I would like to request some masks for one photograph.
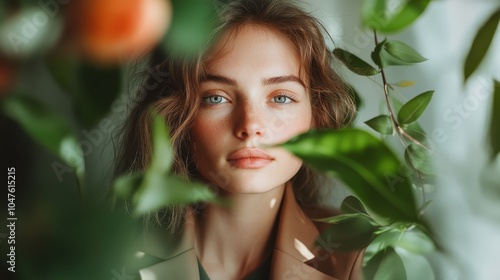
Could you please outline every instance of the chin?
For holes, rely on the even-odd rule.
[[[254,194],[265,193],[273,190],[279,187],[284,185],[286,181],[276,181],[270,182],[270,180],[258,180],[258,178],[252,178],[248,179],[242,178],[232,178],[229,184],[225,186],[221,186],[221,190],[222,192],[238,194]]]
[[[287,182],[297,173],[302,165],[301,161],[294,157],[290,157],[285,159],[283,158],[274,164],[262,168],[254,169],[247,169],[235,168],[231,166],[221,166],[210,171],[207,167],[201,169],[202,176],[214,186],[217,193],[251,194],[266,193],[284,185]]]

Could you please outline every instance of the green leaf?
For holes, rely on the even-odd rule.
[[[379,228],[371,223],[366,215],[362,214],[346,214],[343,218],[338,220],[332,226],[320,233],[320,235],[315,244],[328,250],[345,251],[350,251],[364,248],[372,241],[374,232]]]
[[[485,23],[481,26],[476,35],[473,42],[466,59],[464,66],[464,83],[473,74],[482,61],[492,41],[500,20],[500,9],[497,9]]]
[[[406,4],[398,13],[388,19],[386,23],[377,30],[384,32],[395,32],[400,30],[406,27],[416,20],[425,10],[430,1],[431,0],[409,0]]]
[[[75,109],[79,122],[86,128],[93,127],[97,122],[107,115],[113,102],[121,91],[122,75],[120,67],[117,66],[108,68],[104,68],[86,63],[78,64],[76,76],[78,77],[78,89],[77,87],[78,94],[75,101]]]
[[[178,176],[163,174],[154,170],[149,170],[145,177],[144,182],[140,188],[133,196],[134,213],[138,215],[157,210],[163,207],[168,206],[192,203],[199,201],[217,201],[216,194],[208,187],[202,184],[188,181]]]
[[[362,213],[367,214],[367,212],[364,206],[361,201],[354,196],[347,196],[343,201],[341,205],[340,210],[342,213]]]
[[[381,54],[383,47],[386,42],[386,40],[383,40],[383,41],[377,44],[374,50],[371,54],[372,61],[380,68],[384,68],[382,67],[384,66],[381,59]]]
[[[115,186],[116,190],[126,197],[131,195],[134,208],[134,213],[138,215],[157,210],[163,207],[168,206],[192,203],[199,201],[208,201],[219,202],[214,192],[208,187],[200,183],[190,182],[183,178],[169,173],[168,172],[172,163],[172,150],[167,130],[162,117],[155,112],[152,112],[152,127],[153,143],[151,164],[145,172],[142,179],[140,174],[135,175],[133,174],[123,178]],[[141,180],[141,184],[135,192],[136,184]]]
[[[63,138],[60,143],[59,156],[68,164],[75,169],[77,177],[80,183],[81,192],[83,190],[85,174],[85,164],[83,152],[81,148],[81,144],[77,142],[77,140],[75,136],[71,134]]]
[[[216,20],[214,8],[209,1],[201,0],[172,0],[172,4],[174,12],[171,25],[167,34],[163,42],[163,46],[170,52],[174,52],[180,55],[196,55],[202,47],[204,47],[211,38],[215,19]]]
[[[28,134],[47,149],[56,155],[60,155],[61,144],[63,140],[73,136],[70,126],[65,119],[55,113],[37,100],[27,96],[16,94],[17,95],[12,95],[4,101],[4,112],[11,118],[20,124],[26,132]]]
[[[383,44],[383,48],[381,52],[382,63],[384,66],[395,65],[405,65],[422,62],[428,60],[418,53],[418,52],[408,45],[402,42],[398,41],[388,41]]]
[[[428,260],[424,255],[415,254],[399,248],[394,249],[400,257],[405,267],[408,280],[432,280],[436,279],[434,275],[433,269]]]
[[[417,229],[407,230],[402,230],[395,228],[390,228],[392,229],[384,231],[375,238],[367,249],[371,251],[378,251],[383,250],[389,247],[396,248],[401,248],[406,250],[415,254],[423,254],[431,252],[436,249],[435,248],[434,244],[430,238],[421,231]]]
[[[391,135],[393,132],[393,127],[392,122],[389,116],[385,115],[381,115],[376,117],[375,117],[365,122],[367,125],[376,131],[382,134],[387,135]]]
[[[413,229],[415,230],[406,231],[396,239],[393,247],[401,248],[413,253],[418,254],[424,254],[429,253],[435,250],[434,244],[430,238],[426,235],[420,231]]]
[[[386,249],[377,253],[366,265],[363,269],[363,274],[365,279],[380,280],[384,279],[385,280],[389,279],[392,280],[406,280],[406,271],[403,263],[401,259],[394,249],[388,246]]]
[[[85,174],[85,164],[82,150],[66,119],[51,110],[34,98],[18,94],[9,96],[3,103],[3,109],[6,115],[20,124],[26,133],[45,148],[60,158],[67,164],[75,169],[78,179],[82,185]]]
[[[490,139],[490,144],[492,151],[492,159],[494,159],[496,155],[500,154],[500,129],[498,125],[500,122],[500,82],[495,80],[494,83],[494,89],[492,105],[492,113],[490,121],[490,127],[489,131]]]
[[[429,91],[422,93],[412,99],[402,106],[398,113],[398,122],[401,124],[407,124],[411,123],[415,121],[420,117],[427,107],[432,98],[434,91]]]
[[[344,181],[347,185],[365,205],[375,213],[394,220],[417,221],[416,209],[409,179],[402,176],[400,169],[401,164],[392,151],[381,141],[366,131],[355,129],[310,131],[293,138],[281,146],[302,159],[308,164],[321,171],[333,172],[335,176]]]
[[[419,171],[427,175],[431,175],[435,173],[432,167],[432,159],[429,152],[421,146],[411,142],[405,150],[404,156],[406,161],[412,166]]]
[[[387,21],[385,0],[372,0],[368,1],[363,1],[361,7],[361,15],[363,24],[368,27],[378,29],[381,24]]]
[[[56,280],[64,280],[113,279],[111,272],[115,270],[120,271],[129,256],[133,256],[137,251],[136,241],[139,237],[141,225],[135,221],[119,207],[111,211],[108,204],[95,201],[83,200],[69,194],[67,189],[56,185],[49,187],[45,187],[39,192],[33,189],[26,193],[28,201],[32,201],[36,203],[29,203],[24,210],[34,215],[26,215],[22,226],[23,230],[17,232],[19,239],[24,241],[17,248],[16,254],[22,257],[24,267],[20,273],[24,279]],[[107,186],[103,185],[95,187],[105,188]]]
[[[355,73],[359,75],[367,76],[371,76],[379,73],[380,71],[376,69],[366,62],[355,55],[345,50],[339,48],[335,48],[333,52],[336,58],[340,60],[348,69]]]
[[[314,220],[326,223],[336,224],[345,220],[354,219],[364,219],[375,225],[376,225],[375,221],[369,216],[365,213],[348,213],[346,214],[341,214],[330,217],[317,219]]]
[[[170,141],[168,134],[167,128],[162,117],[158,114],[154,114],[153,119],[152,127],[153,143],[153,152],[151,166],[150,168],[156,172],[165,173],[168,171],[172,163],[173,157],[172,149]]]
[[[384,0],[369,0],[367,1],[363,1],[362,8],[362,18],[364,25],[382,32],[396,32],[406,27],[416,20],[425,10],[430,0],[409,0],[404,5],[395,11],[387,11],[386,9]]]

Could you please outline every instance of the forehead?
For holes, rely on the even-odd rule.
[[[241,26],[231,28],[222,33],[222,34],[205,57],[204,62],[205,69],[209,69],[221,63],[227,64],[228,60],[237,61],[244,56],[261,56],[267,54],[274,53],[276,60],[283,58],[282,60],[289,61],[295,60],[301,67],[300,55],[298,51],[288,38],[280,32],[269,27],[257,24],[245,24]]]

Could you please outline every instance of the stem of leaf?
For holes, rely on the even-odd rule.
[[[392,107],[390,103],[388,89],[388,85],[384,69],[381,65],[380,68],[380,72],[382,76],[384,93],[386,102],[388,108],[389,114],[390,117],[394,127],[398,133],[399,135],[399,129],[400,127],[396,119],[395,119]],[[376,30],[374,30],[374,35],[375,45],[378,45],[378,40]]]
[[[388,110],[390,118],[397,134],[401,140],[403,145],[405,146],[405,138],[418,145],[430,152],[429,148],[406,132],[399,124],[395,118],[393,109],[390,102],[389,95],[389,90],[388,90],[390,86],[387,81],[383,65],[379,65],[383,83],[384,94]],[[412,169],[416,172],[419,179],[419,184],[422,190],[423,204],[425,204],[425,196],[423,184],[422,179],[420,173],[417,169],[410,165]],[[375,46],[379,45],[378,44],[378,39],[376,30],[373,30],[374,36]],[[422,212],[419,216],[421,216]]]

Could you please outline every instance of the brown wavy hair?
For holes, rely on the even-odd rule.
[[[200,79],[204,74],[204,64],[213,44],[226,32],[235,35],[242,26],[249,24],[256,25],[271,29],[289,40],[299,54],[302,72],[308,79],[308,90],[310,95],[315,128],[320,129],[324,128],[335,129],[350,123],[355,114],[355,104],[346,84],[333,69],[334,59],[331,52],[325,44],[325,38],[330,38],[321,24],[313,17],[289,1],[273,0],[238,0],[219,6],[216,23],[211,40],[196,57],[183,57],[178,55],[153,53],[150,60],[150,70],[145,73],[141,88],[129,116],[124,123],[121,146],[116,167],[116,175],[143,170],[148,166],[151,156],[151,148],[150,107],[154,107],[164,119],[169,128],[173,150],[173,172],[190,180],[197,176],[190,149],[190,129],[197,114],[201,102],[197,90]],[[319,202],[319,191],[323,183],[321,176],[304,165],[293,178],[292,183],[297,200],[301,206],[317,206]],[[175,233],[181,229],[183,219],[187,206],[172,206],[155,213],[156,220],[163,226]],[[165,73],[160,81],[156,73]]]

